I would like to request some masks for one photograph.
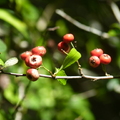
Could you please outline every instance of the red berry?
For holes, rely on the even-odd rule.
[[[100,62],[100,59],[96,56],[92,56],[89,58],[89,62],[90,66],[94,67],[94,68],[99,66]]]
[[[59,42],[58,45],[58,50],[64,53],[63,51],[67,52],[68,53],[70,49],[70,48],[69,44],[63,41],[61,42]]]
[[[42,63],[42,57],[38,55],[31,55],[33,56],[28,56],[25,60],[26,65],[29,67],[34,68],[38,68]]]
[[[25,51],[27,52],[23,52],[20,56],[21,59],[25,60],[27,57],[32,55],[32,52],[30,51]]]
[[[63,37],[63,41],[67,43],[72,42],[74,39],[74,35],[69,33],[70,34],[65,34]]]
[[[111,56],[107,54],[102,54],[100,57],[100,62],[103,64],[109,64],[111,61]]]
[[[26,73],[27,78],[32,81],[36,81],[39,77],[39,75],[38,70],[31,68],[27,70]]]
[[[42,46],[38,46],[36,47],[35,47],[31,50],[33,54],[39,55],[42,56],[46,54],[46,48]]]
[[[91,56],[98,56],[98,57],[103,54],[103,50],[99,48],[97,48],[95,49],[90,52]]]

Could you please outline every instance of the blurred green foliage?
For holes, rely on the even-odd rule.
[[[75,38],[75,42],[73,43],[82,56],[80,60],[81,65],[85,74],[92,75],[105,75],[101,67],[96,68],[94,69],[90,67],[88,63],[88,59],[90,55],[90,51],[95,48],[102,48],[104,52],[110,54],[112,58],[112,63],[106,67],[109,74],[115,75],[119,75],[120,63],[120,27],[109,5],[109,0],[77,0],[73,1],[63,0],[50,0],[52,1],[44,0],[0,0],[0,64],[2,65],[7,60],[13,57],[17,57],[19,61],[16,65],[9,67],[5,69],[6,72],[25,73],[28,68],[25,66],[24,62],[20,59],[19,55],[23,52],[37,46],[41,45],[45,46],[47,50],[47,54],[43,58],[43,63],[45,67],[54,73],[56,68],[60,68],[64,60],[65,56],[57,50],[57,43],[61,41],[63,35],[70,32],[74,34]],[[34,120],[88,120],[119,120],[120,106],[119,102],[120,98],[120,88],[119,79],[106,80],[102,80],[94,82],[85,79],[71,80],[67,80],[67,85],[65,80],[61,80],[65,86],[61,84],[56,80],[48,78],[44,78],[40,77],[38,81],[30,83],[26,77],[17,77],[4,74],[0,74],[0,120],[27,120],[25,119]],[[56,9],[62,9],[66,13],[76,20],[85,25],[90,26],[105,32],[109,34],[109,38],[105,39],[101,37],[78,28],[68,21],[57,14],[55,12]],[[78,75],[78,68],[76,64],[73,64],[59,74],[62,75]],[[39,70],[40,74],[49,74],[48,72],[41,68]],[[119,0],[115,2],[120,8],[120,4]],[[19,103],[22,97],[26,98],[20,103]],[[57,27],[57,29],[53,28]]]

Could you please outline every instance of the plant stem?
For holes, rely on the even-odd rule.
[[[102,69],[104,72],[107,77],[108,75],[106,68],[106,65],[102,64]]]

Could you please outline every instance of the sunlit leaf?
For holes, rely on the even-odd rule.
[[[67,76],[64,70],[61,70],[56,68],[56,71],[58,71],[56,75],[59,76]],[[66,81],[67,83],[66,79],[57,79],[61,84],[66,85]]]
[[[17,62],[18,64],[18,59],[15,57],[8,59],[5,63],[5,67],[7,67],[15,65]]]
[[[68,67],[77,61],[79,61],[77,60],[81,58],[81,54],[74,48],[72,48],[70,52],[68,54],[64,61],[62,67],[61,65],[61,69],[64,69]]]
[[[0,39],[0,52],[4,52],[6,49],[7,48],[5,43]]]
[[[19,31],[26,37],[28,37],[27,31],[27,27],[25,23],[21,21],[10,13],[9,11],[4,9],[0,9],[0,19],[1,19],[5,21],[13,26]]]

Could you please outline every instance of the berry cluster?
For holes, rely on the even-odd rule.
[[[73,41],[74,39],[74,35],[70,33],[69,34],[65,34],[63,37],[63,41],[59,42],[58,45],[58,50],[64,53],[68,53],[70,51],[70,47],[69,43]]]
[[[94,67],[94,68],[99,66],[101,64],[99,63],[105,64],[109,64],[111,61],[111,56],[107,54],[104,53],[102,49],[98,48],[95,49],[90,52],[91,56],[89,59],[89,62],[90,66]]]
[[[46,53],[46,51],[45,47],[41,46],[36,46],[38,47],[35,47],[30,51],[23,52],[20,56],[22,60],[24,60],[26,65],[29,67],[31,67],[27,70],[26,74],[27,78],[32,81],[36,81],[39,77],[39,74],[36,68],[39,68],[37,67],[41,66],[42,62],[42,55],[43,57]]]

